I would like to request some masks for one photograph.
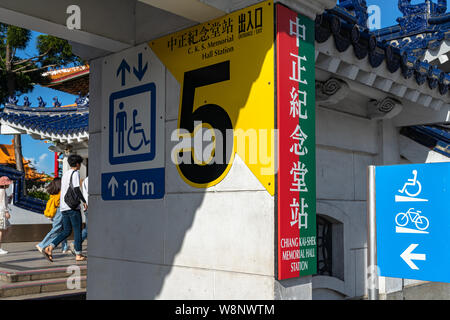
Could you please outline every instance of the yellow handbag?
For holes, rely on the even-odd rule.
[[[56,194],[58,195],[50,195],[50,199],[47,202],[47,204],[43,215],[49,218],[53,218],[56,213],[58,206],[59,208],[60,202],[60,193]]]

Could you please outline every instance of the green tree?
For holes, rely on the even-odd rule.
[[[68,66],[70,64],[79,65],[83,62],[77,56],[73,55],[71,46],[67,41],[48,35],[38,35],[36,47],[38,53],[31,57],[21,58],[16,55],[17,50],[23,50],[29,48],[31,37],[31,31],[22,28],[0,23],[0,104],[6,103],[8,97],[17,96],[32,91],[35,85],[44,84],[48,83],[49,79],[42,76],[42,73],[52,68]],[[23,164],[23,160],[20,134],[14,135],[16,167],[20,171],[24,171]]]

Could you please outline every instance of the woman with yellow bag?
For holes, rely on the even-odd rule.
[[[53,220],[52,228],[46,236],[40,243],[36,245],[37,250],[42,253],[44,248],[48,246],[58,235],[59,233],[63,231],[62,216],[59,208],[60,202],[61,178],[54,178],[52,182],[47,186],[46,190],[50,194],[50,198],[47,202],[46,208],[43,215]],[[65,239],[62,243],[62,252],[64,253],[68,252],[68,247],[67,242]]]

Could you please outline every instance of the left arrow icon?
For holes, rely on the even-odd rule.
[[[415,270],[419,270],[419,268],[411,261],[414,260],[419,260],[424,261],[426,260],[426,256],[427,255],[423,254],[412,253],[414,250],[418,245],[419,244],[411,244],[400,256],[408,265],[411,269]]]
[[[118,183],[114,176],[111,177],[113,178],[111,178],[109,183],[108,184],[108,188],[111,189],[111,193],[112,197],[115,197],[115,189],[118,188]]]

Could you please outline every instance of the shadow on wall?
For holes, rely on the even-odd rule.
[[[178,100],[168,95],[176,95],[184,89],[166,70],[166,163],[165,184],[166,192],[164,200],[144,201],[102,201],[100,196],[91,197],[89,228],[88,298],[93,299],[208,299],[217,298],[215,284],[218,280],[217,270],[224,270],[253,273],[257,275],[273,275],[273,266],[266,272],[268,266],[255,263],[270,254],[268,261],[273,261],[273,251],[261,246],[258,239],[270,237],[269,242],[273,247],[274,224],[273,197],[260,185],[256,191],[241,175],[238,167],[232,182],[229,176],[212,188],[195,188],[189,185],[181,178],[176,166],[171,160],[171,151],[178,141],[170,141],[172,131],[180,125],[177,119],[170,116],[184,98],[181,92]],[[234,130],[246,112],[249,102],[255,104],[253,86],[260,77],[263,64],[273,58],[273,42],[268,42],[259,50],[246,53],[245,65],[233,65],[233,56],[240,54],[236,50],[227,55],[223,54],[223,61],[231,60],[230,80],[215,84],[214,94],[209,93],[208,99],[203,94],[203,88],[198,90],[194,103],[194,110],[205,103],[218,105],[227,110]],[[99,150],[90,145],[90,159],[100,159]],[[245,295],[247,289],[255,296],[263,294],[250,286],[239,293]],[[241,95],[233,94],[237,84]],[[256,180],[249,171],[248,180]],[[246,77],[240,76],[242,70],[246,70]],[[227,281],[222,279],[222,286],[227,287]],[[274,101],[267,101],[271,110]],[[274,91],[272,77],[270,89]],[[257,117],[268,117],[261,113]],[[272,117],[271,126],[276,121]],[[252,106],[261,109],[260,105]]]

